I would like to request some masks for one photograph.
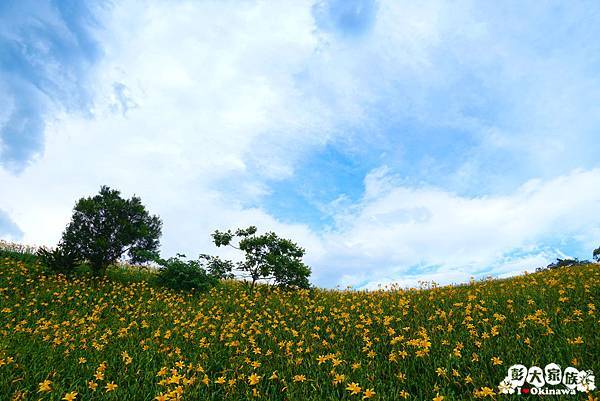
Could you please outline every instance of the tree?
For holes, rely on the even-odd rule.
[[[260,235],[256,234],[257,228],[252,226],[246,229],[238,229],[234,234],[229,230],[225,232],[215,231],[212,235],[216,247],[229,246],[245,252],[245,260],[237,265],[239,270],[246,273],[246,277],[250,279],[251,292],[259,279],[271,280],[283,287],[309,288],[308,278],[311,272],[310,268],[302,262],[305,250],[292,241],[278,237],[275,233],[271,232]],[[231,244],[236,237],[240,240],[237,246]]]
[[[98,195],[93,197],[81,198],[75,205],[71,221],[66,228],[62,237],[61,246],[65,248],[67,252],[74,254],[79,259],[88,261],[94,274],[102,276],[108,266],[128,253],[133,264],[148,261],[148,253],[158,255],[159,239],[161,235],[162,223],[158,216],[151,216],[141,202],[141,198],[134,196],[129,199],[123,199],[118,190],[113,190],[106,186],[102,186]]]
[[[600,262],[600,247],[593,251],[593,258],[596,262]]]

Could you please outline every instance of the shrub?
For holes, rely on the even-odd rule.
[[[220,280],[225,279],[233,279],[234,275],[232,272],[234,265],[232,261],[219,259],[219,257],[203,254],[198,258],[204,262],[202,262],[208,271],[210,275]]]
[[[294,288],[309,288],[308,278],[311,272],[310,268],[302,262],[305,250],[292,241],[278,237],[275,233],[271,232],[261,235],[256,235],[257,228],[252,226],[246,229],[238,229],[235,234],[230,231],[225,232],[215,231],[212,235],[215,246],[230,246],[245,252],[245,260],[238,263],[237,268],[241,271],[246,273],[246,277],[250,279],[250,289],[254,288],[256,282],[261,279],[272,280],[281,287]],[[239,238],[238,246],[234,246],[232,242],[235,237]]]
[[[175,257],[166,259],[155,258],[154,261],[161,266],[157,278],[157,283],[169,288],[177,290],[191,290],[206,291],[215,286],[218,282],[218,278],[206,272],[200,260],[190,260],[186,261],[182,259],[185,255],[179,254]]]
[[[600,247],[593,251],[593,258],[596,262],[600,262]]]
[[[580,266],[585,265],[591,263],[586,260],[579,260],[578,258],[572,259],[568,258],[564,259],[557,258],[556,262],[551,263],[545,267],[537,268],[536,271],[550,270],[565,267],[569,267]]]
[[[45,248],[40,248],[37,253],[41,264],[53,273],[71,274],[79,263],[76,253],[61,246],[59,246],[51,251]]]
[[[93,197],[81,198],[75,206],[71,221],[63,233],[62,242],[66,252],[75,254],[79,259],[89,261],[93,274],[102,275],[108,266],[128,253],[133,263],[145,262],[150,259],[139,255],[157,254],[161,232],[162,223],[158,216],[151,216],[141,202],[140,198],[135,196],[130,199],[123,199],[118,191],[103,185],[99,194]]]

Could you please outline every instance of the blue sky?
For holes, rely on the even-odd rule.
[[[103,183],[120,189],[126,194],[138,194],[164,221],[163,251],[167,254],[219,252],[210,245],[210,231],[253,224],[292,237],[306,248],[316,285],[374,287],[395,282],[408,286],[422,280],[461,282],[474,277],[514,275],[564,256],[587,258],[600,243],[600,56],[600,6],[595,2],[506,2],[497,4],[468,1],[448,2],[358,1],[340,0],[258,2],[126,1],[54,1],[3,1],[0,10],[0,237],[35,244],[56,244],[76,198],[96,192]]]

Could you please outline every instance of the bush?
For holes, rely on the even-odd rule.
[[[569,258],[565,259],[556,258],[558,259],[555,262],[551,263],[545,267],[541,267],[536,269],[536,271],[540,271],[549,270],[565,267],[572,267],[586,265],[590,263],[588,260],[579,260],[578,258],[572,259]]]
[[[40,248],[37,253],[40,263],[50,271],[54,273],[71,274],[79,263],[79,261],[75,252],[68,250],[61,246],[60,246],[52,250],[49,250],[45,248]]]
[[[150,259],[138,255],[157,254],[162,223],[158,216],[151,216],[142,204],[140,198],[134,196],[130,199],[122,199],[119,191],[103,186],[97,196],[80,199],[75,206],[71,221],[63,234],[62,243],[67,253],[76,255],[79,259],[88,261],[94,275],[102,275],[110,264],[114,263],[128,253],[133,263],[145,262]]]
[[[232,261],[227,260],[223,260],[218,257],[205,254],[203,254],[198,258],[204,262],[202,262],[208,271],[210,275],[220,280],[227,279],[233,279],[234,275],[232,272],[234,265]]]
[[[203,267],[201,261],[197,260],[192,260],[186,261],[182,259],[185,255],[178,254],[177,257],[166,259],[155,258],[155,262],[161,266],[157,278],[157,283],[169,288],[177,290],[195,290],[203,292],[207,291],[218,283],[218,278],[208,273]]]

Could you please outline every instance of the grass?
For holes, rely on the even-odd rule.
[[[551,270],[504,280],[489,280],[468,285],[440,287],[423,290],[397,290],[370,292],[322,290],[284,292],[261,286],[251,296],[239,282],[229,281],[205,294],[178,293],[151,285],[153,272],[131,268],[110,270],[106,278],[98,279],[82,273],[70,278],[45,274],[36,259],[5,251],[0,257],[0,399],[59,400],[75,395],[75,400],[299,400],[413,400],[518,399],[523,396],[497,395],[497,387],[511,364],[546,366],[550,362],[598,371],[600,367],[598,301],[600,297],[600,267],[594,264]],[[589,395],[565,396],[565,400],[586,399]]]

